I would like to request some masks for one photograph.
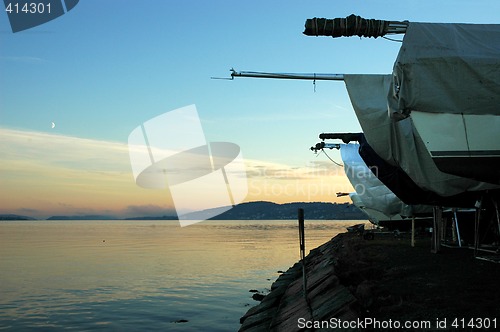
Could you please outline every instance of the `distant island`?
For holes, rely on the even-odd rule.
[[[123,220],[178,220],[178,217],[176,216],[170,215],[172,216],[167,216],[149,217],[151,216],[137,217],[126,218]]]
[[[255,202],[250,202],[237,205],[231,209],[210,219],[212,220],[285,220],[296,219],[298,215],[298,208],[304,208],[305,219],[328,220],[363,220],[367,219],[366,214],[352,204],[346,203],[339,204],[335,203],[317,202],[299,202],[279,204],[265,201],[259,201]],[[198,219],[197,215],[203,215],[203,211],[199,213],[193,213],[186,215],[192,219]]]
[[[52,216],[46,219],[49,220],[116,220],[117,218],[112,216],[106,215],[77,215],[73,216]]]
[[[7,220],[11,221],[16,220],[37,220],[34,218],[20,215],[12,214],[0,214],[0,221],[3,220],[7,221]]]
[[[279,204],[265,201],[257,201],[239,204],[228,210],[210,219],[213,220],[285,220],[296,219],[299,207],[304,209],[305,219],[314,220],[364,220],[368,218],[361,210],[352,204],[346,203],[304,202],[299,202]],[[48,217],[47,220],[176,220],[179,218],[175,215],[153,216],[144,216],[125,218],[120,218],[110,215],[73,215],[69,216],[61,215]],[[37,220],[34,218],[11,214],[0,215],[0,220]],[[197,219],[204,220],[203,216],[211,210],[199,211],[187,215],[188,219]]]

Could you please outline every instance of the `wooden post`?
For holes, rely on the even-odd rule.
[[[412,222],[411,237],[411,246],[414,247],[415,245],[415,217],[413,214],[412,218]]]
[[[298,211],[299,234],[300,258],[301,257],[302,264],[303,270],[302,268],[303,280],[303,292],[304,298],[308,299],[307,298],[307,287],[306,272],[305,251],[305,239],[304,218],[304,210],[301,208],[299,208]]]

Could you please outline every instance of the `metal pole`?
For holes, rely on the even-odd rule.
[[[500,213],[498,203],[495,196],[493,196],[492,199],[496,214],[497,224],[499,235],[500,233]]]
[[[476,208],[475,215],[475,224],[474,245],[474,257],[477,257],[478,252],[479,248],[480,235],[479,234],[480,226],[479,228],[481,218],[481,214],[482,202],[483,197],[482,197],[476,202],[475,207]]]
[[[331,80],[344,81],[344,74],[327,74],[305,73],[273,73],[263,72],[241,71],[239,72],[231,68],[231,79],[234,79],[234,77],[240,77],[261,78],[284,79],[316,80]]]
[[[457,213],[456,209],[453,209],[453,214],[455,226],[457,237],[457,239],[459,247],[462,247],[460,232],[458,222]]]
[[[299,234],[300,258],[301,257],[302,264],[303,270],[302,268],[303,280],[303,294],[305,299],[307,299],[307,287],[306,272],[305,251],[305,239],[304,218],[304,210],[301,208],[299,208],[298,211]]]
[[[433,226],[432,245],[431,252],[434,253],[438,253],[440,250],[440,241],[442,233],[441,230],[442,224],[441,226],[442,220],[442,211],[441,207],[435,206],[433,208]]]

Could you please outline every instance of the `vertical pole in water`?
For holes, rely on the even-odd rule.
[[[413,214],[412,218],[412,222],[411,239],[411,247],[414,247],[415,245],[415,217]]]
[[[298,211],[299,234],[300,257],[301,257],[302,264],[303,270],[302,268],[303,280],[303,290],[304,298],[308,299],[307,298],[307,287],[306,274],[305,253],[305,240],[304,219],[304,210],[301,208],[299,208]]]

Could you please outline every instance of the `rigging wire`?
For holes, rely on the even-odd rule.
[[[335,161],[326,153],[324,149],[321,149],[322,152],[326,155],[328,159],[334,163],[336,165],[340,167],[343,167],[343,165]]]
[[[403,41],[404,40],[399,40],[391,38],[384,36],[381,37],[387,40],[395,42],[399,42],[402,43]]]

